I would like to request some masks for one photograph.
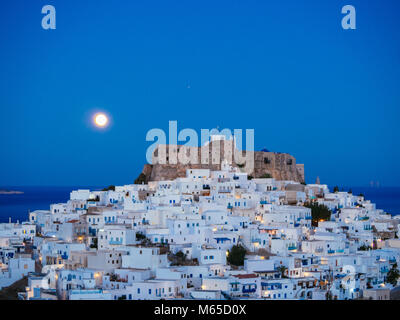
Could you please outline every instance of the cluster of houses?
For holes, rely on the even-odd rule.
[[[122,300],[155,299],[264,299],[268,300],[389,299],[391,289],[398,284],[388,277],[400,261],[399,219],[378,209],[362,195],[354,195],[348,192],[330,192],[325,184],[303,184],[292,181],[280,181],[270,178],[252,178],[238,168],[222,163],[220,172],[206,169],[188,169],[184,178],[112,187],[101,191],[79,190],[71,191],[69,202],[51,205],[49,210],[30,211],[28,222],[0,224],[0,289],[27,276],[27,289],[19,294],[19,299]],[[312,205],[330,209],[330,218],[319,219],[313,211]]]

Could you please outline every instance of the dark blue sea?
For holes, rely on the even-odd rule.
[[[382,209],[386,212],[392,215],[396,215],[400,214],[400,187],[351,187],[351,188],[345,188],[344,191],[348,191],[350,189],[354,195],[359,195],[360,193],[364,195],[366,200],[370,200],[376,204],[377,209]],[[330,190],[333,191],[333,187],[329,186]]]
[[[99,190],[102,188],[96,187],[0,187],[0,189],[15,190],[25,192],[22,194],[6,195],[0,194],[0,222],[7,222],[10,216],[13,221],[19,220],[20,222],[28,220],[28,212],[35,210],[48,210],[51,203],[61,203],[65,202],[69,199],[71,190],[84,189]],[[393,215],[400,214],[400,187],[351,187],[352,193],[357,195],[361,193],[369,200],[376,203],[377,207]],[[348,191],[349,187],[343,190]]]
[[[11,195],[0,194],[0,222],[8,222],[10,216],[14,222],[18,220],[21,222],[28,221],[29,211],[40,210],[49,210],[50,204],[57,203],[64,203],[68,201],[72,190],[82,189],[101,190],[99,187],[0,187],[0,190],[6,190],[21,191],[25,193],[21,194],[9,194]]]

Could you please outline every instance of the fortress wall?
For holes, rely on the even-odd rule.
[[[234,162],[233,153],[234,152],[232,139],[227,141],[217,141],[211,142],[209,146],[195,147],[163,145],[158,147],[153,154],[153,164],[146,164],[143,169],[142,173],[146,177],[146,181],[173,180],[179,177],[186,177],[186,169],[200,169],[221,170],[221,162],[225,159],[232,163],[232,167],[238,167],[244,172],[246,168],[242,168]],[[259,178],[265,174],[269,174],[277,180],[291,180],[299,182],[304,182],[304,164],[296,164],[296,160],[292,155],[285,153],[280,153],[256,151],[254,154],[254,169],[250,172],[246,172],[255,178]],[[180,152],[189,157],[190,154],[197,155],[197,164],[180,164],[182,163],[173,164],[169,163],[173,158],[174,152]],[[206,157],[208,152],[208,159],[207,163],[201,163],[202,156]],[[243,156],[248,155],[248,151],[244,151]]]

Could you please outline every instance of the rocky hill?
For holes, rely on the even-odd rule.
[[[222,162],[226,159],[235,167],[239,167],[241,171],[246,172],[254,178],[271,177],[280,180],[291,180],[301,182],[305,182],[304,168],[304,164],[297,164],[295,157],[286,153],[280,153],[261,151],[253,151],[251,155],[249,151],[242,151],[243,157],[247,157],[254,158],[254,164],[250,169],[246,166],[235,162],[232,155],[234,151],[232,141],[227,141],[216,141],[212,142],[206,147],[192,147],[172,145],[160,145],[154,151],[152,164],[145,164],[141,174],[134,182],[138,184],[145,183],[149,181],[173,180],[179,177],[186,177],[186,169],[201,169],[220,170]],[[172,155],[179,153],[188,155],[197,155],[198,162],[194,164],[192,163],[185,164],[179,163],[171,163]],[[202,163],[201,159],[208,153],[208,161]],[[175,155],[174,159],[178,159]]]

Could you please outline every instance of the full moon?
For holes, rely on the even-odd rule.
[[[96,126],[101,127],[105,127],[108,123],[108,119],[106,115],[102,113],[99,113],[94,116],[94,122]]]

